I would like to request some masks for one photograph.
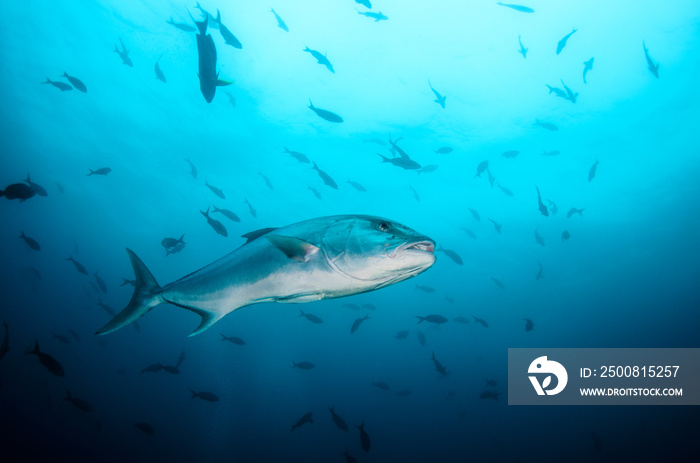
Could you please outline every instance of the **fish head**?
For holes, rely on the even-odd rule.
[[[436,245],[434,240],[399,223],[384,218],[369,216],[342,216],[329,225],[322,235],[323,248],[329,262],[334,269],[357,280],[366,282],[367,291],[376,289],[399,282],[423,272],[432,266],[435,261],[434,249]]]

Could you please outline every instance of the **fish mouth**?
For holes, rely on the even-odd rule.
[[[394,257],[400,252],[405,251],[414,251],[423,252],[434,253],[436,244],[433,240],[426,237],[421,237],[420,239],[404,243],[395,248],[395,250],[389,256]]]

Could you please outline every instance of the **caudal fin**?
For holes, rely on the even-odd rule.
[[[158,294],[160,288],[153,276],[138,256],[131,250],[127,248],[127,252],[134,270],[136,283],[134,293],[127,307],[118,314],[109,322],[95,333],[97,335],[102,335],[110,333],[136,320],[142,316],[152,308],[163,302],[161,298]]]

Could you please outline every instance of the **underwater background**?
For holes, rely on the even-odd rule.
[[[0,358],[0,458],[4,461],[302,461],[307,462],[360,461],[692,461],[700,455],[698,413],[695,407],[519,407],[507,405],[507,349],[514,347],[700,347],[699,147],[700,4],[694,1],[522,1],[530,9],[488,1],[373,1],[370,8],[353,0],[205,1],[201,5],[239,39],[241,48],[226,43],[221,26],[208,20],[220,83],[210,104],[200,90],[197,41],[193,21],[205,18],[196,5],[167,1],[58,1],[6,2],[0,23],[2,153],[0,159],[0,189],[34,195],[25,200],[0,198],[0,319],[9,325],[0,335],[10,349]],[[241,246],[243,233],[335,214],[367,214],[390,218],[429,236],[439,244],[435,266],[415,278],[375,292],[307,304],[263,304],[236,310],[199,336],[187,337],[201,320],[192,312],[164,304],[133,324],[105,336],[93,335],[131,298],[133,273],[124,248],[134,249],[161,285],[183,277]],[[199,211],[228,208],[240,221],[211,212],[227,229],[228,238],[216,233]],[[31,351],[35,344],[61,364],[65,376],[52,374]],[[309,100],[343,119],[333,123],[308,108]],[[405,169],[390,139],[421,169]],[[185,247],[163,249],[162,239],[183,236]],[[415,318],[439,313],[450,321],[438,325]],[[338,184],[331,188],[300,152]],[[365,452],[358,427],[362,422],[372,445]],[[333,422],[329,406],[348,424],[347,432]],[[216,394],[217,403],[193,395],[191,390]],[[319,324],[300,316],[300,309],[323,319]],[[310,411],[314,421],[289,429]],[[130,67],[113,49],[129,50]],[[68,256],[88,269],[82,275]],[[352,334],[353,322],[370,315]],[[448,370],[438,373],[433,356]],[[225,200],[205,185],[222,189]],[[315,368],[292,367],[310,361]],[[164,79],[156,79],[156,61]]]

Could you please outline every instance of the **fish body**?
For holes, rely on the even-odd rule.
[[[532,125],[538,126],[550,131],[559,131],[558,127],[554,124],[546,122],[541,122],[539,119],[535,119],[535,123]]]
[[[217,196],[222,199],[225,199],[225,195],[221,189],[217,187],[211,185],[206,182],[205,181],[205,186],[206,186]]]
[[[49,84],[57,88],[63,92],[66,91],[70,91],[74,88],[70,85],[62,82],[52,81],[47,77],[45,82],[42,83],[45,84]]]
[[[522,320],[526,321],[525,330],[527,332],[532,331],[532,330],[534,327],[534,322],[531,320],[526,318]]]
[[[284,152],[288,154],[289,154],[296,159],[301,163],[308,163],[310,164],[311,162],[305,154],[296,151],[292,151],[287,148],[288,147],[283,147],[285,151]]]
[[[326,185],[334,189],[338,189],[338,185],[337,184],[328,174],[319,168],[318,167],[314,161],[312,168],[317,171],[317,172],[319,176],[323,181]]]
[[[431,90],[434,94],[436,98],[434,101],[435,102],[440,105],[444,110],[445,108],[446,96],[441,95],[440,93],[433,88],[429,80],[428,82]]]
[[[381,12],[362,12],[358,11],[358,14],[371,18],[375,20],[375,22],[378,22],[382,20],[388,20],[389,18]]]
[[[240,222],[240,219],[234,212],[227,209],[222,209],[218,208],[214,205],[213,208],[212,213],[220,213],[226,217],[230,220],[234,222]]]
[[[373,8],[372,7],[370,0],[355,0],[355,2],[364,6],[369,9]]]
[[[481,393],[479,397],[482,399],[490,399],[497,400],[500,395],[500,393],[498,392],[486,390]]]
[[[501,289],[506,289],[506,287],[503,282],[502,282],[498,279],[494,277],[491,277],[492,281]]]
[[[360,426],[356,426],[356,427],[360,432],[360,436],[361,446],[365,452],[368,452],[370,448],[370,438],[366,431],[364,429],[364,421],[363,421]]]
[[[569,232],[566,230],[565,229],[562,233],[561,237],[562,241],[566,241],[566,240],[570,239],[570,232]]]
[[[461,258],[455,251],[448,249],[443,248],[438,246],[437,251],[439,251],[445,253],[452,261],[459,265],[463,265],[463,262]]]
[[[543,238],[539,233],[537,229],[536,229],[534,234],[535,238],[535,242],[540,245],[544,247],[545,245],[544,239]]]
[[[594,58],[593,57],[583,63],[584,64],[583,75],[583,80],[584,84],[587,84],[586,77],[587,74],[593,67]]]
[[[310,370],[314,368],[315,368],[315,364],[314,364],[310,362],[303,361],[305,362],[296,362],[292,361],[293,365],[292,369],[293,368],[296,368],[304,370]]]
[[[94,407],[90,404],[84,400],[77,398],[72,397],[69,391],[70,390],[66,390],[66,397],[62,400],[71,402],[74,407],[82,411],[86,412],[90,412],[94,411]]]
[[[478,211],[472,208],[468,208],[468,210],[476,221],[480,221],[481,220],[480,215]]]
[[[221,34],[224,39],[225,43],[238,49],[242,49],[242,44],[235,36],[226,26],[222,24],[220,12],[217,8],[217,13],[216,22],[219,27],[218,27]]]
[[[155,433],[153,427],[147,423],[143,422],[136,422],[135,424],[135,428],[136,428],[148,435],[153,436]]]
[[[202,317],[201,323],[191,335],[200,333],[229,313],[241,307],[266,302],[296,303],[343,297],[379,289],[418,275],[432,266],[435,261],[433,240],[401,224],[377,217],[360,215],[343,215],[312,219],[276,229],[255,238],[219,260],[172,283],[161,287],[135,253],[127,249],[137,280],[134,295],[125,309],[96,333],[107,334],[138,319],[152,308],[163,303],[169,303],[193,311]]]
[[[205,391],[199,392],[194,392],[196,391],[189,389],[192,394],[192,399],[197,398],[210,402],[217,402],[219,401],[219,397],[215,394],[210,392]]]
[[[155,63],[154,69],[156,77],[156,78],[164,83],[167,83],[167,79],[159,65],[159,62],[162,57],[162,54]]]
[[[561,81],[563,86],[566,93],[566,99],[567,99],[573,103],[576,103],[578,94],[577,92],[575,93],[567,86],[564,83],[562,79]]]
[[[308,108],[315,112],[321,118],[330,122],[337,123],[342,123],[343,119],[338,115],[330,111],[323,109],[315,107],[309,99],[310,104]]]
[[[43,366],[50,372],[55,375],[60,377],[64,377],[65,373],[63,368],[61,364],[54,358],[48,354],[41,352],[37,340],[33,349],[27,353],[29,354],[36,355]]]
[[[313,421],[312,417],[313,413],[312,412],[308,412],[299,419],[292,427],[290,432],[292,432],[297,428],[307,423],[313,423]]]
[[[377,154],[382,158],[382,162],[387,162],[393,165],[407,170],[411,170],[420,169],[421,165],[413,160],[401,157],[395,158],[388,158],[378,153]]]
[[[501,234],[502,228],[502,224],[499,223],[490,218],[487,220],[491,221],[495,229],[498,234]]]
[[[107,167],[103,167],[95,170],[89,169],[90,173],[85,176],[97,175],[101,175],[105,176],[109,174],[112,170],[111,168]]]
[[[569,218],[575,214],[577,214],[581,217],[582,217],[582,213],[585,209],[586,208],[577,209],[579,208],[572,207],[567,213],[567,218]]]
[[[222,341],[225,341],[230,342],[237,345],[245,345],[246,343],[244,340],[238,337],[232,336],[234,337],[228,337],[223,334],[221,334],[222,338]]]
[[[522,54],[523,58],[526,59],[526,56],[528,49],[524,47],[524,46],[521,40],[521,36],[519,34],[518,39],[518,40],[520,48],[519,53]]]
[[[196,165],[195,166],[189,158],[187,159],[185,159],[188,163],[190,167],[191,170],[191,174],[194,179],[196,179],[198,175],[198,171]]]
[[[152,364],[148,366],[141,371],[141,375],[142,374],[146,372],[158,372],[162,370],[163,369],[163,365],[159,363],[155,363],[157,364]]]
[[[349,180],[346,182],[352,186],[352,187],[361,192],[367,192],[367,189],[362,185],[356,182]]]
[[[485,160],[480,162],[477,166],[477,172],[474,178],[478,177],[482,177],[481,176],[482,173],[488,170],[489,166],[489,160]]]
[[[590,167],[588,175],[588,182],[591,182],[594,178],[596,174],[597,170],[597,165],[598,167],[599,162],[597,159],[594,164]]]
[[[70,255],[69,258],[64,259],[72,262],[79,273],[81,273],[85,275],[89,275],[85,267],[80,263],[74,259]]]
[[[257,218],[257,213],[247,198],[243,198],[246,200],[244,202],[248,205],[250,214],[255,218]]]
[[[359,318],[354,321],[351,327],[350,332],[352,334],[357,331],[357,330],[362,323],[370,318],[368,314],[365,317]]]
[[[390,390],[390,386],[386,383],[381,381],[376,381],[378,382],[372,382],[372,386],[382,390]]]
[[[511,196],[510,197],[514,196],[514,193],[509,189],[503,186],[498,182],[497,181],[497,185],[500,190],[507,196]]]
[[[544,277],[544,272],[542,264],[538,260],[538,265],[539,267],[538,272],[535,277],[535,280],[538,281]]]
[[[258,172],[258,176],[259,174],[263,179],[266,185],[270,190],[274,190],[274,188],[271,182],[267,176],[260,172]]]
[[[478,323],[482,325],[484,328],[488,328],[489,325],[488,324],[484,319],[473,316],[474,320],[474,323]]]
[[[102,292],[106,294],[108,291],[106,284],[102,278],[98,276],[97,270],[93,275],[99,288]]]
[[[568,99],[568,96],[565,90],[545,84],[546,86],[549,90],[549,94],[553,93],[558,97],[565,98],[563,99]]]
[[[323,323],[323,320],[319,317],[313,314],[305,313],[301,309],[299,317],[303,317],[315,324],[319,324]]]
[[[497,2],[497,4],[520,12],[527,13],[534,13],[534,9],[531,8],[526,6],[515,4],[506,4],[501,2]]]
[[[198,29],[187,24],[174,22],[174,20],[172,16],[171,16],[169,20],[166,20],[166,23],[172,25],[177,28],[183,31],[188,32],[194,32]]]
[[[435,289],[432,287],[424,285],[420,285],[416,284],[417,285],[414,285],[416,290],[420,290],[427,293],[431,293],[435,292]]]
[[[129,51],[125,46],[123,41],[120,36],[120,38],[119,38],[122,48],[121,52],[116,44],[115,43],[115,48],[113,51],[117,53],[120,57],[125,65],[130,66],[128,67],[133,67],[133,63],[129,57]]]
[[[568,39],[578,30],[574,28],[571,32],[562,38],[558,43],[556,50],[556,54],[559,55],[566,45],[568,40]]]
[[[432,355],[432,359],[434,363],[436,369],[441,375],[446,376],[447,374],[446,367],[439,362],[433,351]]]
[[[206,212],[200,210],[200,213],[207,219],[207,223],[213,228],[216,233],[222,236],[227,237],[228,233],[225,227],[222,223],[217,220],[210,217],[209,214],[209,207]]]
[[[420,196],[416,190],[412,185],[409,185],[409,188],[411,191],[415,200],[418,202],[420,202]]]
[[[182,251],[186,245],[186,243],[180,243],[171,248],[166,249],[166,255],[165,253],[166,258],[169,255],[178,253]]]
[[[394,336],[395,338],[396,339],[404,339],[408,337],[409,333],[409,331],[405,330],[404,330],[397,332],[398,333]]]
[[[321,200],[322,198],[321,194],[314,188],[310,186],[307,185],[307,187],[314,195],[317,199]]]
[[[417,334],[417,338],[419,342],[422,346],[425,346],[426,344],[426,340],[425,336],[422,332],[418,331]]]
[[[349,429],[347,423],[334,411],[334,407],[329,407],[329,411],[331,414],[333,422],[335,423],[338,428],[344,431],[348,431]]]
[[[87,89],[84,83],[79,79],[73,76],[68,75],[67,72],[63,72],[65,73],[61,76],[64,77],[70,82],[73,87],[81,92],[86,93]]]
[[[282,19],[275,11],[272,7],[270,11],[274,14],[274,16],[278,23],[278,27],[282,29],[287,32],[289,32],[288,26],[286,24]]]
[[[659,77],[658,72],[659,64],[654,62],[652,58],[650,56],[648,52],[648,49],[643,40],[643,48],[649,71],[657,78]]]
[[[161,244],[166,250],[174,247],[178,245],[179,244],[186,244],[184,241],[184,235],[185,237],[184,233],[179,239],[173,238],[164,238],[161,242]]]
[[[419,319],[418,324],[422,323],[424,321],[431,323],[437,324],[438,325],[443,324],[448,322],[447,318],[441,315],[436,314],[432,314],[424,317],[420,316],[415,317]]]
[[[326,55],[323,54],[316,50],[313,50],[308,47],[306,47],[303,51],[311,54],[317,61],[317,63],[326,66],[330,72],[335,73],[334,69],[332,65],[328,59]]]
[[[19,237],[19,238],[24,240],[24,241],[31,249],[36,251],[40,251],[40,246],[38,242],[32,238],[25,235],[23,231],[22,231],[20,236]]]
[[[540,212],[543,216],[549,216],[549,212],[547,208],[542,201],[540,192],[538,187],[536,186],[537,195],[538,199],[538,208]]]

